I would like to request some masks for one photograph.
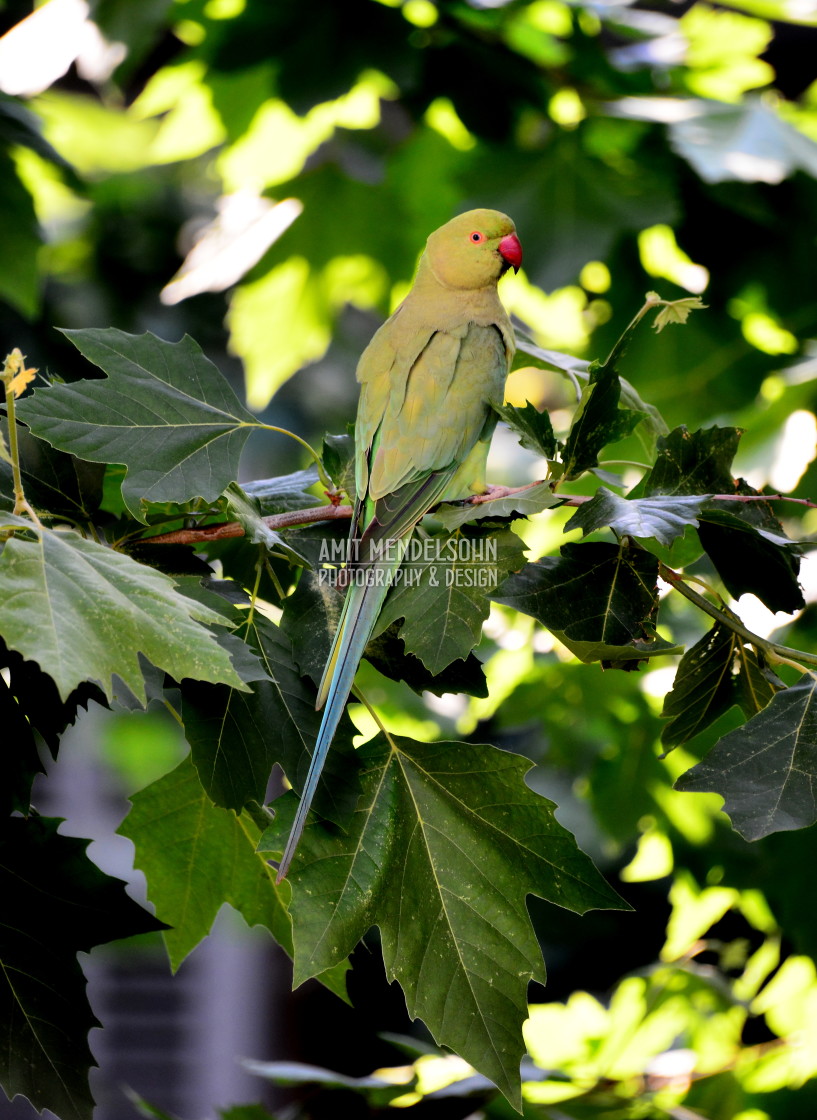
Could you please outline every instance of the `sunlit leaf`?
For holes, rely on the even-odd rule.
[[[116,674],[143,703],[146,697],[139,653],[179,681],[184,677],[226,683],[237,689],[247,688],[230,663],[229,656],[202,623],[223,624],[221,616],[177,592],[171,579],[113,550],[69,532],[42,530],[35,541],[15,538],[7,542],[0,557],[0,632],[9,646],[40,666],[54,679],[63,700],[84,680],[96,681],[109,699],[113,693],[112,674]]]

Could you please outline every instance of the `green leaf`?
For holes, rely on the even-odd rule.
[[[543,481],[524,488],[513,494],[487,499],[478,503],[468,501],[439,505],[433,515],[450,533],[466,524],[484,520],[498,520],[531,516],[547,508],[551,508],[562,504],[565,499],[554,494],[551,484]]]
[[[63,702],[51,677],[32,661],[27,661],[0,641],[0,725],[4,730],[4,737],[14,748],[0,751],[0,815],[6,816],[14,810],[29,815],[32,782],[36,775],[45,772],[37,748],[35,732],[42,737],[52,754],[56,758],[61,734],[75,719],[79,709],[93,699],[104,706],[106,701],[99,689],[90,684],[83,684]]]
[[[27,500],[36,510],[75,522],[87,523],[98,510],[102,497],[102,487],[105,470],[100,464],[86,462],[56,450],[46,442],[35,437],[23,425],[17,424],[17,434],[22,483]],[[0,505],[11,510],[14,504],[13,480],[10,464],[0,459]],[[7,417],[0,420],[0,439],[7,439],[8,429]]]
[[[125,895],[124,882],[107,876],[88,859],[85,850],[89,841],[58,835],[59,819],[9,817],[0,830],[0,891],[3,897],[4,919],[0,928],[0,1080],[10,1100],[22,1093],[39,1112],[47,1108],[65,1120],[92,1120],[93,1100],[88,1085],[88,1069],[95,1064],[87,1043],[87,1032],[98,1024],[86,999],[86,982],[75,955],[112,940],[162,928],[160,923]]]
[[[207,934],[224,901],[233,906],[250,926],[263,925],[288,954],[292,955],[292,930],[286,906],[290,890],[288,883],[275,887],[275,871],[256,850],[261,832],[251,813],[237,814],[213,805],[201,785],[191,760],[187,757],[178,767],[132,797],[132,809],[118,830],[136,845],[135,864],[147,875],[149,896],[160,918],[170,926],[163,934],[171,964],[174,971]],[[321,981],[345,999],[345,963],[341,958]]]
[[[250,801],[263,802],[273,764],[280,763],[295,789],[301,790],[322,715],[315,710],[315,694],[296,671],[289,638],[268,620],[256,614],[249,629],[248,642],[258,655],[267,678],[256,681],[251,692],[238,692],[224,685],[205,684],[188,680],[182,683],[183,721],[201,783],[216,805],[239,811]],[[359,793],[356,756],[350,741],[356,732],[350,721],[345,719],[334,741],[314,803],[315,811],[331,820],[341,823],[353,808]]]
[[[555,458],[558,445],[547,410],[541,411],[528,401],[523,409],[510,404],[492,406],[499,416],[519,438],[520,445],[548,459]]]
[[[301,571],[295,591],[284,602],[281,628],[291,641],[294,660],[301,674],[309,677],[317,685],[321,679],[330,651],[344,602],[344,594],[338,590],[334,582],[327,577],[332,569],[323,569],[319,571]]]
[[[698,515],[698,536],[728,591],[737,599],[744,593],[754,593],[772,611],[792,612],[805,604],[798,582],[799,562],[795,543],[787,537],[769,501],[710,500],[702,505]],[[658,441],[656,463],[632,493],[639,496],[698,495],[733,495],[737,498],[761,496],[744,481],[732,478],[731,466],[742,433],[739,429],[713,427],[691,433],[683,425]]]
[[[394,620],[405,619],[399,631],[407,652],[418,657],[435,677],[455,660],[463,660],[480,640],[482,625],[490,611],[489,596],[509,573],[524,564],[524,543],[508,529],[491,534],[474,530],[424,539],[412,538],[411,551],[401,567],[403,578],[387,596],[373,635],[381,634]]]
[[[654,621],[658,606],[657,584],[658,560],[642,549],[601,543],[563,545],[559,557],[544,557],[509,577],[490,598],[534,617],[582,661],[589,662],[600,660],[611,664],[632,662],[660,654],[677,652],[679,648],[655,636]]]
[[[13,161],[4,147],[0,152],[0,211],[3,215],[3,237],[0,243],[0,297],[26,318],[34,318],[40,306],[40,282],[37,261],[42,242],[32,197],[20,181]]]
[[[677,537],[682,536],[687,525],[698,525],[697,516],[705,499],[694,496],[676,496],[654,498],[628,499],[616,494],[601,486],[590,501],[580,505],[576,512],[565,525],[565,533],[578,528],[585,535],[604,527],[610,527],[620,536],[628,535],[638,538],[653,538],[668,548]]]
[[[575,383],[577,378],[587,379],[590,362],[567,354],[537,346],[523,331],[515,329],[516,348],[511,370],[533,365],[539,368],[553,369],[567,374]]]
[[[92,362],[109,374],[105,379],[62,384],[39,390],[18,405],[18,414],[34,433],[58,448],[94,462],[121,463],[128,467],[121,494],[131,514],[142,519],[141,502],[183,502],[196,497],[213,502],[238,475],[238,459],[248,436],[258,422],[239,401],[226,380],[189,336],[171,344],[149,333],[136,336],[111,328],[63,331],[69,339]]]
[[[669,720],[662,733],[661,742],[668,747],[683,744],[709,726],[735,704],[739,704],[747,718],[754,716],[770,702],[776,690],[763,673],[755,651],[744,643],[734,630],[717,621],[708,634],[685,653],[679,664],[672,690],[665,698],[662,715]]]
[[[591,363],[575,357],[539,347],[529,338],[516,329],[516,352],[512,365],[512,370],[532,365],[544,369],[554,369],[567,375],[575,387],[577,399],[581,396],[581,383],[587,383],[589,376],[588,371]],[[655,406],[644,401],[635,388],[624,377],[619,377],[621,392],[620,403],[626,408],[644,414],[643,421],[636,429],[636,433],[643,447],[651,454],[658,437],[667,433],[669,429],[660,412]]]
[[[214,636],[200,623],[223,624],[222,616],[178,593],[171,579],[112,550],[69,531],[40,530],[38,540],[10,539],[0,555],[0,633],[10,647],[41,666],[53,678],[63,700],[84,680],[96,681],[110,700],[113,694],[112,674],[118,675],[141,702],[145,703],[145,687],[138,657],[139,653],[178,680],[187,677],[246,688]],[[14,515],[4,514],[0,518],[5,523]]]
[[[255,503],[236,483],[231,483],[225,492],[229,516],[241,524],[250,543],[262,545],[269,552],[277,551],[284,554],[288,559],[298,565],[308,562],[305,557],[298,553],[281,534],[266,524]]]
[[[488,697],[487,683],[481,662],[472,652],[465,659],[452,661],[441,673],[433,675],[416,656],[406,653],[404,643],[398,634],[398,624],[394,623],[386,631],[369,641],[364,655],[367,661],[386,677],[396,681],[403,681],[418,694],[428,690],[439,697],[445,693],[462,693],[478,697]]]
[[[623,905],[553,815],[554,804],[532,792],[523,781],[529,761],[489,746],[450,742],[426,744],[380,736],[360,749],[364,768],[364,793],[346,836],[314,824],[306,828],[291,868],[296,985],[343,959],[372,924],[380,928],[387,975],[402,985],[410,1015],[422,1018],[440,1044],[449,1046],[497,1084],[515,1107],[520,1106],[519,1063],[525,1048],[520,1030],[527,1015],[526,993],[529,979],[544,979],[543,961],[525,905],[529,892],[575,912]],[[294,805],[287,797],[273,827],[263,835],[261,849],[279,852]]]
[[[324,435],[321,457],[327,472],[337,488],[345,493],[353,502],[356,495],[355,466],[354,427],[350,425],[346,433],[337,435],[329,434]]]
[[[731,465],[738,448],[741,432],[738,428],[722,428],[715,426],[690,433],[685,426],[679,426],[658,441],[655,464],[634,490],[632,496],[707,495],[731,492],[734,486]]]
[[[746,593],[753,593],[772,611],[793,612],[806,605],[798,580],[800,561],[797,543],[787,538],[769,503],[707,503],[701,512],[698,533],[702,544],[728,591],[735,599]],[[743,484],[736,488],[740,492],[757,492]]]
[[[743,725],[720,739],[704,760],[678,779],[674,788],[685,791],[719,793],[724,799],[724,811],[729,814],[734,828],[747,840],[756,840],[772,833],[808,827],[817,821],[817,705],[815,699],[817,679],[806,673],[798,683],[777,693],[763,710]]]
[[[263,516],[307,508],[316,504],[317,499],[311,488],[318,482],[319,475],[315,466],[278,477],[241,483],[241,490],[257,504],[259,511]]]
[[[0,724],[3,728],[4,737],[11,747],[0,752],[0,814],[5,817],[16,811],[27,816],[30,810],[32,786],[35,776],[46,772],[40,759],[33,731],[16,697],[6,682],[3,673],[0,677]]]
[[[689,297],[671,301],[662,301],[663,305],[654,320],[653,325],[656,331],[660,332],[666,326],[670,324],[685,324],[692,310],[704,309],[708,306],[702,303],[701,297]]]
[[[598,466],[598,455],[606,445],[624,438],[630,434],[644,417],[644,413],[627,408],[618,408],[621,397],[621,385],[614,362],[609,359],[604,364],[590,366],[588,383],[583,390],[562,455],[565,482],[574,479],[586,471]]]
[[[345,596],[325,576],[329,570],[321,572],[303,572],[295,592],[285,602],[281,629],[292,638],[294,656],[301,671],[317,684],[322,677]],[[364,656],[380,673],[393,680],[406,682],[415,692],[430,691],[438,695],[448,692],[464,692],[476,696],[485,696],[487,686],[480,662],[471,654],[463,661],[457,660],[437,675],[432,674],[417,657],[406,653],[404,643],[398,635],[398,624],[391,624],[385,631],[368,641]]]
[[[263,1077],[283,1087],[317,1085],[329,1089],[348,1089],[366,1101],[370,1108],[384,1109],[393,1099],[413,1091],[416,1085],[416,1076],[409,1081],[398,1080],[376,1073],[361,1077],[352,1077],[313,1065],[294,1061],[276,1061],[264,1062],[245,1059],[242,1065],[256,1076]],[[229,1120],[270,1120],[268,1116],[240,1115],[230,1115]],[[226,1115],[222,1114],[223,1120],[228,1120]]]

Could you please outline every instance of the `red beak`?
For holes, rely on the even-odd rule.
[[[522,263],[522,248],[516,234],[509,234],[502,239],[499,244],[498,250],[505,263],[505,269],[512,267],[517,273]]]

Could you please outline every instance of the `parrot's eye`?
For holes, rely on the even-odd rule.
[[[485,241],[485,235],[479,231],[475,231],[470,234],[470,240],[474,243],[479,243]]]

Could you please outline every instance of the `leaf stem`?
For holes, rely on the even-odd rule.
[[[802,672],[805,666],[817,666],[817,655],[794,649],[768,640],[750,631],[732,611],[720,609],[688,585],[686,578],[659,561],[659,575],[671,586],[710,617],[726,626],[766,655],[768,659],[795,666]]]
[[[11,464],[15,504],[13,510],[16,515],[27,514],[40,529],[43,524],[25,496],[20,465],[18,437],[15,413],[15,389],[12,382],[21,372],[25,373],[25,361],[19,349],[15,348],[6,357],[1,378],[4,383],[8,424],[9,454]]]
[[[613,367],[625,351],[629,343],[632,333],[641,320],[649,311],[665,302],[651,293],[646,297],[645,302],[622,333],[614,345],[603,365],[607,367]]]
[[[391,735],[383,723],[376,711],[359,688],[354,684],[352,688],[352,693],[355,697],[366,709],[382,733],[388,741],[392,749],[396,751],[397,747]]]
[[[309,454],[317,468],[320,480],[322,484],[328,492],[333,494],[337,492],[334,484],[326,472],[321,458],[308,442],[296,434],[287,429],[277,426],[259,422],[258,426],[264,430],[271,431],[288,436],[300,444]]]

